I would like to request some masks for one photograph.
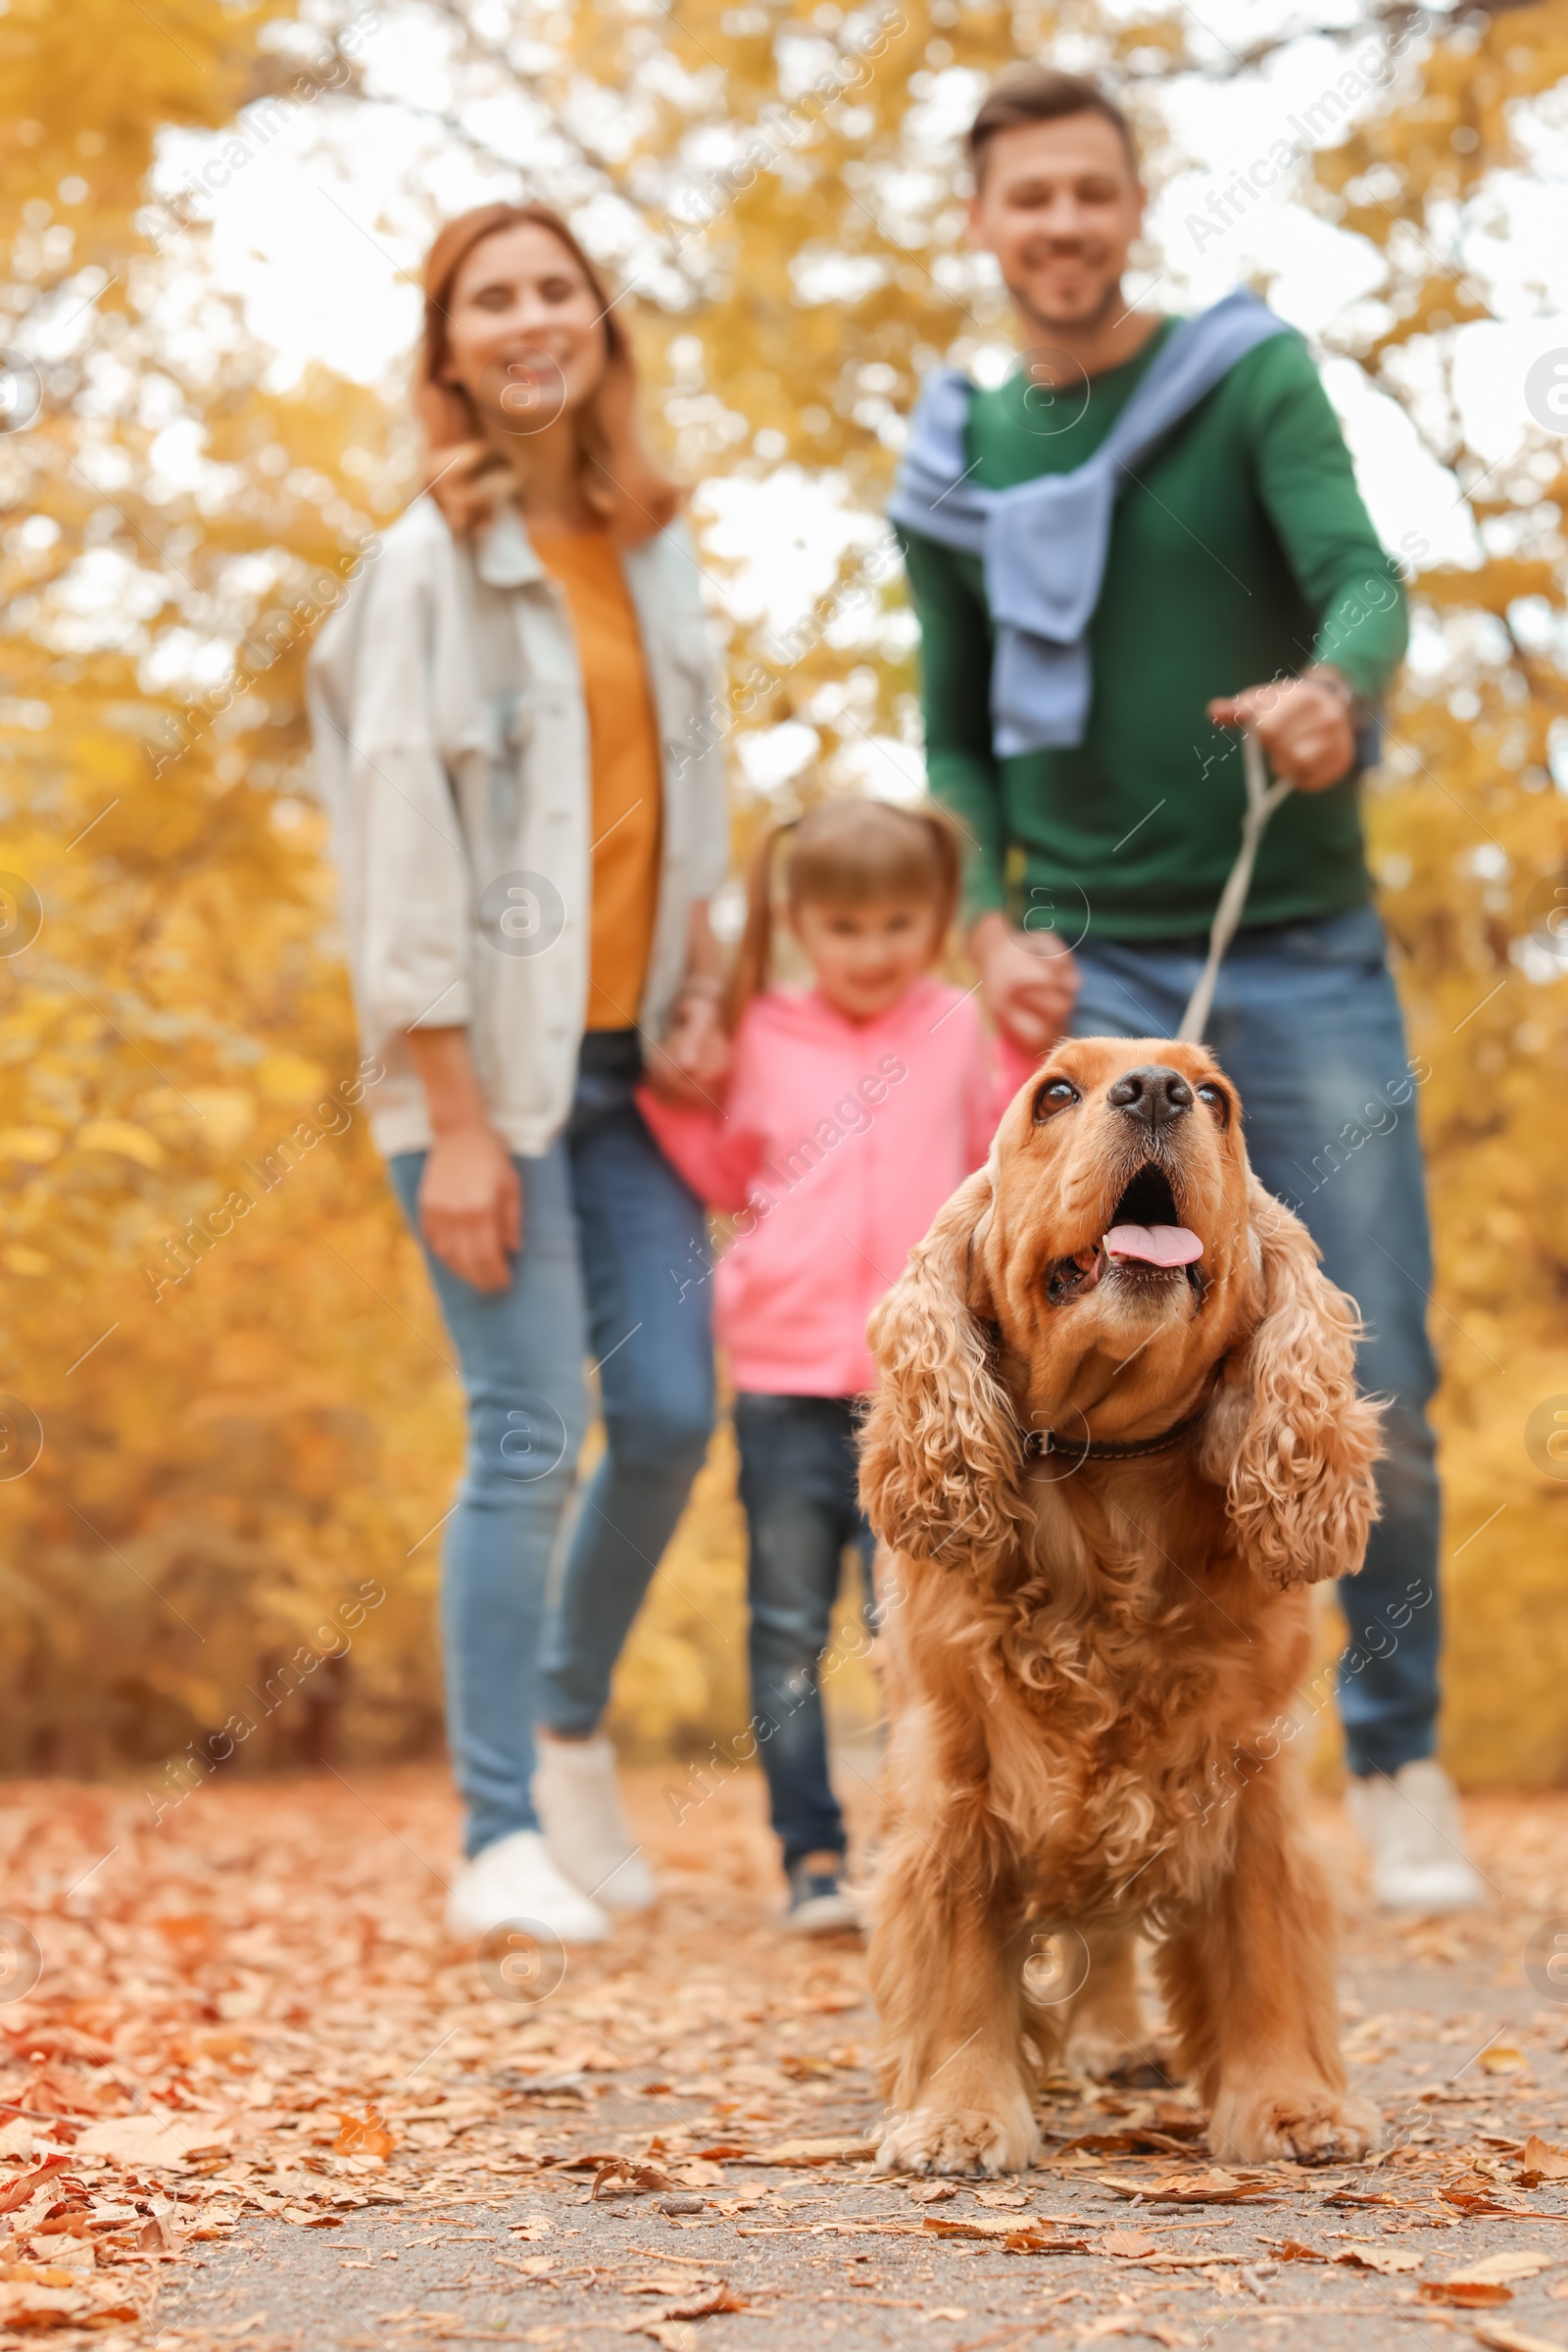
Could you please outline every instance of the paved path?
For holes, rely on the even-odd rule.
[[[1388,2116],[1392,2148],[1374,2167],[1245,2176],[1241,2203],[1136,2203],[1109,2180],[1157,2195],[1166,2181],[1221,2187],[1179,2098],[1066,2087],[1044,2103],[1045,2161],[1015,2183],[932,2187],[874,2177],[867,2162],[760,2161],[783,2140],[864,2140],[876,2117],[862,1954],[848,1939],[807,1947],[779,1938],[755,1787],[744,1778],[714,1794],[699,1841],[653,1781],[641,1790],[642,1818],[669,1887],[660,1914],[579,1960],[551,1998],[516,2009],[512,2066],[445,2047],[420,2072],[435,2123],[408,2126],[383,2178],[406,2202],[273,2219],[243,2212],[230,2238],[186,2251],[146,2336],[166,2351],[220,2343],[365,2352],[439,2342],[568,2345],[590,2352],[652,2339],[679,2352],[829,2345],[837,2352],[961,2352],[1125,2337],[1173,2345],[1383,2347],[1473,2343],[1568,2349],[1568,2182],[1520,2183],[1525,2139],[1568,2140],[1568,2010],[1535,1990],[1524,1972],[1530,1936],[1568,1903],[1568,1800],[1488,1799],[1471,1808],[1472,1831],[1496,1896],[1484,1917],[1392,1929],[1368,1911],[1337,1808],[1317,1808],[1348,1914],[1341,2001],[1353,2079]],[[593,2192],[594,2165],[617,2157],[631,2170]],[[475,2093],[488,2110],[466,2130],[448,2125]],[[1499,2278],[1445,2283],[1494,2257]],[[1069,2148],[1083,2134],[1125,2134],[1121,2145]]]

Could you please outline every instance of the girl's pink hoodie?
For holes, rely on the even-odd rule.
[[[1023,1068],[1004,1079],[996,1046],[984,1035],[972,996],[926,977],[877,1021],[854,1025],[819,996],[768,991],[752,1002],[737,1032],[726,1114],[671,1108],[643,1088],[638,1104],[666,1156],[701,1198],[716,1209],[740,1213],[736,1235],[715,1270],[716,1325],[738,1391],[842,1396],[868,1391],[876,1376],[864,1336],[867,1318],[953,1190],[985,1160],[994,1127]],[[677,1280],[702,1280],[705,1268],[674,1269]]]

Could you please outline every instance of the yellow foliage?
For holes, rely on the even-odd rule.
[[[42,1452],[0,1488],[0,1766],[165,1769],[165,1759],[250,1708],[252,1759],[310,1754],[335,1715],[347,1753],[412,1753],[440,1738],[433,1599],[463,1424],[445,1334],[367,1137],[320,820],[306,805],[300,664],[309,632],[408,488],[407,425],[369,393],[316,371],[286,396],[261,388],[262,359],[203,277],[203,236],[151,219],[144,183],[162,125],[219,125],[285,79],[282,1],[181,0],[176,22],[113,0],[16,0],[0,22],[0,209],[13,343],[35,306],[64,290],[86,307],[82,346],[49,368],[38,423],[0,440],[0,583],[10,618],[0,742],[9,775],[0,904],[0,1154],[8,1204],[0,1385],[42,1424]],[[1531,465],[1498,466],[1440,438],[1486,532],[1483,561],[1417,579],[1414,594],[1446,631],[1446,668],[1405,686],[1367,815],[1414,1046],[1433,1065],[1420,1104],[1433,1172],[1450,1556],[1448,1745],[1465,1777],[1558,1779],[1568,1772],[1567,1626],[1553,1603],[1565,1492],[1525,1450],[1524,1422],[1559,1386],[1568,1263],[1555,1208],[1568,1151],[1568,990],[1537,928],[1541,886],[1568,867],[1568,817],[1546,775],[1546,731],[1568,711],[1540,612],[1561,625],[1562,443],[1543,440]],[[919,375],[1005,330],[999,298],[964,263],[956,191],[901,167],[908,119],[948,64],[989,72],[1054,35],[1054,10],[911,5],[887,10],[874,55],[817,27],[807,83],[782,89],[769,18],[712,0],[656,15],[613,1],[528,22],[533,88],[546,99],[637,88],[645,102],[624,154],[578,153],[576,193],[604,192],[658,251],[637,332],[669,457],[691,480],[792,465],[878,512]],[[1455,322],[1490,315],[1444,212],[1520,162],[1512,105],[1568,74],[1568,0],[1459,24],[1407,54],[1413,85],[1314,167],[1308,200],[1379,249],[1389,269],[1358,361],[1416,415],[1412,358],[1449,368]],[[913,659],[898,580],[852,546],[836,582],[786,645],[738,623],[731,643],[734,739],[795,716],[816,729],[829,785],[915,733]],[[622,1666],[613,1721],[628,1745],[703,1748],[746,1715],[741,1547],[728,1439],[721,1437]],[[1106,27],[1078,6],[1062,22],[1152,82],[1188,64],[1184,11]],[[222,486],[191,491],[154,481],[153,378],[196,425]],[[239,646],[233,694],[152,685],[148,658],[187,633]],[[95,638],[75,597],[86,564],[112,567],[124,627]],[[516,74],[485,12],[456,12],[459,65]],[[692,186],[691,141],[745,130],[754,162]],[[163,315],[172,287],[223,324],[198,360]],[[873,1703],[862,1667],[834,1681],[853,1718]],[[767,810],[737,789],[738,849]]]
[[[161,1164],[165,1155],[155,1137],[126,1120],[110,1118],[87,1121],[77,1132],[74,1140],[78,1149],[110,1152],[133,1160],[146,1167],[155,1168]]]

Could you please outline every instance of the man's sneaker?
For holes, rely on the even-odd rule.
[[[1372,1858],[1374,1895],[1387,1908],[1431,1914],[1474,1907],[1484,1900],[1484,1886],[1466,1851],[1456,1793],[1444,1768],[1433,1757],[1406,1763],[1392,1777],[1380,1774],[1351,1780],[1347,1791],[1347,1811]]]
[[[647,1909],[656,1898],[657,1887],[642,1850],[633,1840],[622,1811],[612,1742],[602,1735],[589,1740],[564,1740],[544,1735],[539,1738],[532,1794],[552,1859],[570,1884],[610,1912],[634,1913]]]
[[[611,1931],[605,1913],[569,1884],[556,1867],[538,1831],[522,1830],[494,1842],[462,1867],[452,1886],[448,1904],[448,1925],[457,1937],[482,1936],[506,1923],[514,1921],[538,1926],[564,1943],[602,1942]]]
[[[858,1906],[845,1884],[845,1857],[837,1851],[821,1850],[803,1856],[789,1868],[790,1898],[784,1924],[787,1933],[808,1936],[858,1930],[861,1924]]]

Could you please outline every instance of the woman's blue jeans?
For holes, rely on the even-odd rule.
[[[1316,921],[1240,932],[1222,966],[1206,1041],[1241,1093],[1248,1152],[1259,1180],[1299,1214],[1321,1249],[1327,1274],[1359,1302],[1367,1329],[1357,1359],[1363,1388],[1391,1398],[1378,1479],[1383,1507],[1361,1572],[1337,1588],[1351,1637],[1339,1669],[1338,1701],[1353,1774],[1390,1773],[1434,1751],[1439,1704],[1441,1498],[1427,1410],[1438,1377],[1425,1320],[1433,1267],[1417,1114],[1422,1064],[1413,1075],[1379,915],[1365,906]],[[1173,1036],[1204,958],[1204,940],[1137,943],[1090,940],[1075,950],[1083,983],[1072,1026],[1077,1035]]]
[[[523,1245],[505,1293],[480,1294],[425,1250],[426,1261],[460,1361],[469,1419],[466,1464],[445,1542],[442,1605],[449,1732],[458,1785],[467,1809],[466,1851],[471,1856],[514,1831],[538,1827],[531,1796],[535,1721],[566,1735],[592,1734],[608,1701],[613,1666],[703,1460],[715,1410],[710,1297],[707,1228],[701,1204],[661,1154],[632,1099],[641,1072],[636,1033],[589,1033],[568,1128],[542,1157],[515,1160],[523,1188]],[[596,1358],[607,1447],[565,1526],[589,1413],[585,1359]],[[416,1231],[423,1152],[391,1160],[390,1179]],[[558,1594],[547,1608],[552,1560],[564,1534],[565,1550]]]

